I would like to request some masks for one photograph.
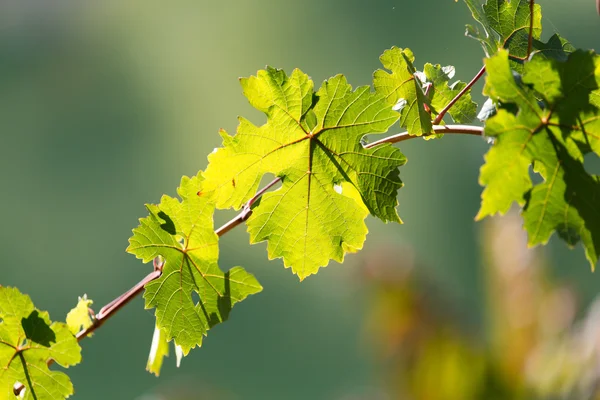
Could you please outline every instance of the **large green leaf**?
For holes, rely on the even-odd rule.
[[[226,320],[233,305],[250,295],[261,291],[262,287],[253,276],[240,267],[235,267],[224,273],[217,265],[218,255],[218,238],[213,229],[213,218],[214,204],[205,196],[198,195],[202,188],[202,177],[201,175],[191,178],[183,177],[178,192],[182,202],[168,196],[163,196],[159,205],[147,205],[150,215],[140,220],[140,226],[134,229],[127,251],[133,254],[144,262],[148,262],[159,256],[164,258],[163,272],[159,278],[146,284],[144,296],[147,308],[156,308],[157,328],[166,335],[166,340],[175,340],[175,344],[180,346],[186,355],[192,347],[201,345],[203,337],[211,327]]]
[[[578,51],[571,54],[565,62],[549,59],[540,54],[525,64],[521,84],[516,80],[510,68],[507,51],[502,51],[485,62],[488,73],[485,93],[503,106],[496,115],[486,120],[485,133],[497,141],[486,156],[486,164],[481,168],[480,183],[486,187],[482,195],[482,204],[477,219],[499,212],[504,214],[514,201],[524,206],[523,215],[530,245],[547,242],[554,231],[571,246],[582,240],[588,258],[593,268],[597,261],[600,248],[600,184],[598,176],[588,174],[584,167],[584,155],[591,152],[600,153],[600,57],[591,52]],[[529,169],[532,164],[534,171],[540,174],[544,182],[533,186]]]
[[[384,52],[380,58],[383,65],[389,72],[382,70],[375,71],[373,82],[375,90],[386,98],[387,102],[401,111],[400,125],[408,130],[409,134],[416,135],[427,135],[432,133],[432,116],[436,115],[467,85],[463,82],[458,81],[450,85],[450,80],[454,75],[454,67],[445,67],[426,63],[423,72],[416,71],[413,64],[414,56],[410,49],[402,49],[393,47]],[[471,99],[470,93],[466,92],[452,107],[449,112],[455,122],[462,123],[470,122],[476,115],[476,105]],[[429,94],[425,95],[424,88],[425,84],[430,85]]]
[[[232,137],[223,132],[223,147],[210,155],[206,176],[205,190],[214,196],[217,206],[240,208],[256,191],[264,174],[270,173],[282,178],[282,188],[264,195],[247,222],[251,243],[267,240],[269,258],[283,257],[284,264],[302,279],[328,264],[330,259],[341,262],[345,252],[358,250],[362,247],[367,231],[364,221],[367,211],[385,221],[400,221],[396,211],[398,190],[402,185],[397,168],[407,161],[400,151],[387,144],[366,150],[361,142],[364,135],[385,132],[399,117],[380,95],[370,92],[369,87],[360,87],[353,91],[342,75],[329,78],[315,94],[313,83],[307,75],[296,69],[289,77],[283,71],[269,68],[258,72],[257,76],[240,80],[244,93],[253,106],[267,115],[267,123],[258,127],[242,117],[236,135]]]
[[[498,49],[503,48],[509,49],[511,56],[523,58],[528,56],[527,51],[531,21],[530,0],[489,0],[482,6],[479,0],[464,0],[471,11],[474,19],[480,23],[482,31],[473,26],[467,25],[467,35],[472,37],[481,42],[487,56],[493,55]],[[533,39],[539,40],[542,32],[541,17],[541,7],[535,3],[533,15],[533,28],[532,33]]]
[[[501,48],[508,49],[511,56],[522,59],[528,57],[529,34],[532,21],[532,53],[540,53],[545,57],[564,61],[569,53],[576,49],[565,39],[555,34],[545,43],[540,40],[542,32],[542,15],[540,5],[535,4],[532,18],[529,0],[488,0],[482,5],[480,0],[464,0],[471,11],[474,19],[481,25],[481,30],[474,26],[467,25],[467,35],[479,41],[488,57],[494,54]],[[512,68],[521,71],[523,67],[521,63],[511,62]]]
[[[68,376],[63,372],[50,370],[47,364],[49,360],[53,360],[62,366],[67,367],[77,364],[81,361],[81,348],[65,323],[51,322],[48,313],[35,308],[29,296],[20,293],[16,288],[0,287],[0,399],[16,399],[12,389],[17,385],[22,384],[25,388],[20,392],[24,399],[64,399],[73,394],[73,386]]]

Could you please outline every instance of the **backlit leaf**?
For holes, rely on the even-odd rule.
[[[495,138],[496,142],[486,156],[486,164],[481,168],[480,183],[485,186],[478,219],[498,212],[505,213],[513,201],[523,205],[523,215],[530,245],[546,243],[554,231],[571,246],[582,241],[588,259],[593,268],[597,262],[600,249],[600,182],[598,176],[588,174],[583,165],[585,153],[600,153],[600,57],[591,52],[579,51],[572,53],[564,63],[537,54],[525,65],[521,84],[515,79],[509,65],[507,51],[502,52],[485,61],[488,74],[485,93],[502,105],[497,114],[486,121],[485,134]],[[530,176],[530,168],[541,175],[544,182],[533,186]]]
[[[408,130],[409,134],[418,135],[428,134],[433,131],[432,127],[431,116],[426,110],[425,106],[430,106],[430,99],[424,94],[423,83],[414,75],[417,71],[413,65],[415,58],[411,50],[393,47],[384,52],[380,58],[381,63],[389,72],[382,70],[375,71],[373,81],[375,91],[385,97],[389,104],[394,105],[402,99],[406,104],[401,111],[400,125]]]
[[[148,262],[159,256],[164,258],[163,272],[159,278],[146,284],[144,296],[147,308],[156,308],[157,327],[165,334],[167,342],[174,339],[176,345],[180,345],[185,355],[191,348],[201,345],[203,337],[211,327],[226,320],[233,306],[247,297],[263,289],[253,276],[240,267],[235,267],[224,273],[217,264],[218,256],[218,238],[213,229],[213,218],[214,204],[205,196],[198,195],[202,190],[202,177],[200,175],[192,178],[183,177],[178,191],[181,201],[164,195],[159,205],[147,205],[150,215],[140,220],[140,226],[134,229],[127,251],[133,254],[144,262]],[[196,302],[193,296],[199,297]]]
[[[210,155],[206,176],[205,192],[215,198],[218,208],[240,208],[256,191],[264,175],[270,173],[282,178],[281,188],[263,195],[247,223],[251,243],[267,240],[269,258],[283,257],[284,264],[302,279],[328,264],[330,259],[342,262],[345,252],[354,252],[362,247],[367,231],[364,221],[368,211],[384,221],[400,221],[396,209],[397,203],[396,194],[401,185],[398,168],[407,161],[400,151],[387,144],[366,150],[360,142],[365,135],[384,132],[398,119],[398,113],[392,110],[383,97],[370,91],[369,87],[360,87],[353,90],[342,75],[331,77],[315,94],[312,80],[298,69],[288,77],[283,71],[269,68],[241,81],[244,93],[252,105],[267,115],[267,123],[258,127],[242,117],[236,135],[232,137],[223,132],[223,147]],[[339,191],[344,182],[351,186]]]
[[[435,65],[427,63],[424,68],[424,75],[427,82],[432,84],[431,89],[428,96],[430,100],[430,106],[432,114],[436,115],[462,90],[466,87],[466,83],[459,81],[451,83],[450,82],[454,75],[454,67],[441,67],[439,64]],[[456,123],[462,124],[471,122],[476,117],[477,104],[471,100],[470,92],[467,92],[451,107],[448,113]]]
[[[493,55],[498,49],[507,48],[512,56],[523,58],[527,56],[527,51],[529,39],[529,32],[531,23],[530,0],[487,0],[483,6],[479,0],[464,0],[471,11],[474,19],[480,23],[482,31],[472,25],[467,25],[467,35],[480,41],[487,56]],[[532,38],[539,40],[542,32],[541,17],[541,6],[534,4]]]
[[[81,361],[81,350],[75,338],[65,323],[51,322],[47,312],[36,309],[28,296],[20,293],[16,288],[0,287],[0,399],[15,399],[14,386],[24,385],[20,393],[24,399],[65,399],[74,393],[73,386],[68,376],[62,372],[49,369],[47,362],[51,359],[65,368],[77,364]]]
[[[451,84],[450,80],[454,77],[454,66],[443,67],[439,65],[425,64],[423,72],[416,71],[414,65],[414,55],[410,50],[394,47],[385,51],[380,58],[383,65],[389,72],[382,70],[375,71],[373,82],[376,91],[384,96],[390,105],[395,105],[402,101],[400,124],[412,135],[427,135],[433,132],[432,121],[447,104],[467,85],[463,82],[458,81]],[[456,123],[466,123],[472,121],[476,114],[476,105],[471,99],[470,93],[466,92],[454,105],[448,112]],[[430,85],[429,92],[425,94],[425,85]]]
[[[75,335],[80,331],[86,329],[91,326],[93,322],[90,316],[89,308],[93,303],[93,301],[87,298],[87,294],[82,297],[79,297],[77,306],[68,313],[66,318],[66,322],[71,332]],[[91,332],[88,336],[92,336]]]
[[[154,332],[149,356],[146,367],[147,371],[159,377],[161,368],[163,363],[163,359],[169,355],[169,344],[164,333],[162,333],[160,328],[156,325]]]
[[[534,4],[533,11],[533,21],[529,0],[488,0],[482,5],[480,0],[465,0],[475,20],[479,22],[480,28],[468,24],[466,35],[479,41],[488,57],[494,54],[500,49],[508,49],[511,57],[523,60],[528,57],[529,35],[531,28],[531,54],[539,53],[544,57],[564,61],[570,53],[576,49],[565,39],[555,34],[545,43],[541,41],[542,27],[542,16],[540,4]],[[517,71],[521,72],[523,68],[522,62],[511,61],[511,67]]]

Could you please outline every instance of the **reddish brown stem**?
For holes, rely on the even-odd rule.
[[[530,12],[530,24],[529,29],[528,44],[527,53],[527,57],[528,59],[530,55],[532,50],[533,36],[534,14],[534,12],[535,0],[530,0],[529,4]]]
[[[425,93],[424,91],[425,97],[428,97],[430,92],[433,85],[433,84],[429,82],[425,84]],[[423,104],[425,111],[429,114],[431,114],[431,110],[429,106],[427,104]]]
[[[244,222],[249,218],[252,213],[251,209],[254,203],[267,191],[276,184],[281,181],[281,178],[276,178],[260,190],[242,207],[242,211],[235,217],[226,223],[216,230],[215,229],[215,233],[219,236],[223,235]]]
[[[471,81],[444,107],[433,121],[433,125],[439,125],[445,115],[449,110],[462,96],[466,94],[477,81],[482,77],[485,72],[485,64]]]
[[[89,335],[98,328],[109,318],[139,294],[147,283],[159,278],[162,274],[163,263],[159,258],[155,258],[154,263],[154,270],[145,277],[126,292],[118,297],[114,300],[103,307],[93,318],[93,324],[89,327],[79,332],[76,336],[78,341]]]
[[[159,258],[154,258],[154,270],[145,277],[126,292],[107,304],[97,314],[92,315],[93,323],[88,327],[77,333],[76,338],[79,341],[88,336],[98,328],[103,325],[104,322],[139,294],[143,290],[144,285],[160,277],[162,273],[163,264]],[[18,396],[24,388],[24,384],[21,383],[13,388],[14,394]],[[46,364],[50,366],[54,363],[54,359],[49,359]]]

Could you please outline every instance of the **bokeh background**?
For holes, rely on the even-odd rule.
[[[157,202],[163,193],[174,195],[181,176],[194,174],[206,166],[206,155],[220,144],[219,127],[234,133],[239,114],[261,124],[265,117],[252,109],[242,95],[237,78],[250,75],[267,64],[287,71],[299,66],[318,83],[337,73],[344,73],[354,86],[369,84],[381,53],[393,45],[412,48],[419,66],[426,62],[455,65],[458,79],[468,81],[480,68],[483,54],[477,42],[464,37],[464,23],[473,23],[465,4],[448,0],[402,1],[398,0],[212,1],[148,1],[0,0],[0,166],[2,217],[0,231],[0,284],[16,286],[60,321],[83,293],[95,300],[96,310],[136,282],[152,268],[124,252],[131,230],[146,213],[144,203]],[[593,301],[600,290],[600,275],[591,272],[580,247],[572,252],[554,238],[546,249],[526,250],[518,214],[481,223],[473,222],[479,203],[478,171],[488,144],[482,139],[456,136],[434,141],[410,140],[400,146],[410,162],[400,171],[405,185],[399,196],[403,226],[385,225],[371,218],[365,249],[341,265],[333,263],[302,283],[277,260],[268,262],[264,244],[250,247],[242,226],[221,239],[221,268],[243,265],[261,281],[265,291],[236,306],[229,321],[212,329],[202,348],[191,352],[178,370],[173,356],[167,359],[160,379],[144,371],[154,325],[153,316],[138,298],[103,326],[93,338],[82,341],[84,363],[69,370],[78,399],[344,399],[593,398],[598,381],[600,325]],[[600,48],[600,20],[591,0],[543,1],[545,38],[557,31],[581,48]],[[215,219],[222,223],[234,214],[221,211]]]

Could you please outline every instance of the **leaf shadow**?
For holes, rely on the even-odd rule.
[[[161,211],[156,215],[165,221],[165,222],[160,225],[161,228],[167,232],[172,235],[176,235],[176,230],[175,225],[173,221],[170,216],[168,216],[165,212]]]
[[[561,87],[561,92],[565,95],[557,100],[557,104],[552,111],[558,116],[560,128],[564,139],[573,135],[574,131],[581,130],[585,136],[584,140],[588,141],[587,135],[585,135],[585,128],[580,119],[582,114],[593,112],[597,112],[597,108],[591,100],[591,93],[599,88],[596,81],[595,72],[596,68],[594,60],[595,54],[590,52],[576,51],[570,55],[566,62],[556,62],[552,63],[553,69],[557,71],[559,76]]]
[[[600,252],[600,177],[588,174],[582,162],[573,157],[564,144],[550,134],[550,139],[554,147],[558,161],[564,172],[562,176],[565,186],[562,196],[568,207],[563,212],[564,218],[553,227],[559,237],[572,247],[583,239],[584,246],[591,246],[587,251],[594,265]],[[578,226],[570,220],[569,208],[573,207],[585,226]],[[532,189],[524,195],[526,203],[523,210],[527,211],[530,205]],[[548,186],[547,190],[553,190],[553,185],[547,181],[543,184]],[[556,214],[556,210],[550,210],[550,214]]]
[[[40,344],[45,347],[50,347],[52,342],[56,342],[56,336],[54,332],[44,319],[39,314],[38,310],[33,310],[27,318],[23,317],[21,321],[21,324],[28,340]]]
[[[213,327],[213,320],[218,319],[214,324],[226,321],[232,308],[231,296],[230,281],[230,271],[224,272],[224,289],[223,296],[220,296],[217,301],[217,306],[219,311],[220,317],[216,315],[216,313],[211,314],[211,321],[209,322]]]
[[[224,290],[217,300],[217,308],[218,312],[213,312],[209,313],[203,302],[202,296],[197,289],[196,291],[200,297],[195,307],[199,307],[207,321],[209,329],[222,322],[226,321],[228,319],[232,306],[230,280],[230,272],[228,271],[224,273],[223,281],[224,279]],[[195,288],[198,288],[197,283]]]
[[[566,63],[560,63],[564,67],[559,70],[562,92],[566,93],[560,104],[565,105],[556,109],[564,139],[569,134],[583,155],[592,152],[592,146],[590,142],[590,136],[585,124],[581,119],[581,115],[588,113],[598,113],[598,109],[591,100],[592,92],[599,89],[595,75],[595,54],[591,52],[577,51],[570,55]],[[565,171],[564,178],[566,186],[564,197],[565,202],[575,208],[583,220],[585,227],[589,232],[593,252],[596,258],[600,251],[600,184],[598,176],[591,175],[586,171],[582,160],[578,160],[574,158],[564,144],[552,137],[556,153]],[[575,232],[565,222],[564,226],[557,228],[558,235],[570,245],[580,240],[579,232]],[[570,65],[576,65],[576,73],[571,69]]]
[[[540,153],[539,162],[550,155],[549,159],[556,163],[556,176],[547,176],[544,184],[549,192],[545,201],[551,202],[552,192],[563,184],[553,181],[558,178],[564,182],[564,192],[560,194],[567,207],[560,209],[564,205],[553,206],[549,204],[544,204],[544,214],[540,217],[552,219],[557,235],[571,247],[583,240],[589,260],[595,264],[600,253],[600,177],[588,173],[585,169],[583,156],[593,151],[592,140],[598,140],[598,132],[590,132],[584,121],[591,115],[595,116],[600,112],[592,98],[592,93],[599,89],[595,74],[596,55],[592,52],[576,51],[568,56],[567,60],[562,62],[554,61],[549,64],[559,78],[559,89],[550,84],[547,93],[537,93],[544,98],[544,104],[551,104],[551,122],[541,121],[545,128],[539,130],[536,134],[547,135],[553,148],[554,155]],[[532,189],[525,196],[526,204],[523,210],[528,211],[532,197]],[[551,164],[545,167],[555,169]]]
[[[565,171],[564,175],[564,179],[566,186],[564,196],[565,202],[576,209],[590,235],[591,243],[593,247],[593,253],[597,256],[600,252],[600,177],[591,175],[587,173],[582,162],[573,158],[564,145],[555,140],[553,140],[557,154]],[[579,232],[573,229],[565,218],[564,224],[556,228],[560,237],[566,241],[569,245],[573,245],[580,240]]]

